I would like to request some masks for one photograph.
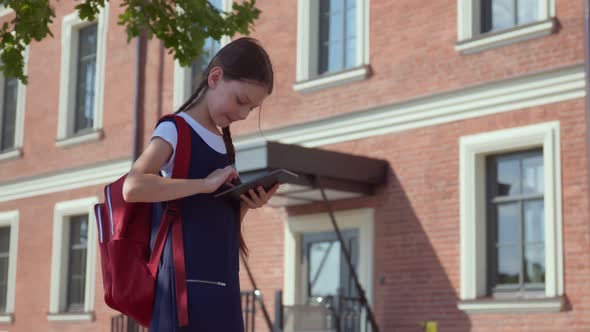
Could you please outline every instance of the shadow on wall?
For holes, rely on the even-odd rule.
[[[458,282],[460,265],[459,248],[459,217],[457,208],[456,218],[442,212],[449,210],[449,206],[456,207],[456,203],[445,202],[440,193],[429,193],[425,195],[414,195],[415,199],[410,199],[401,184],[394,171],[390,168],[387,185],[383,187],[378,194],[379,203],[375,210],[375,250],[374,273],[375,305],[381,331],[424,331],[436,323],[437,331],[471,331],[471,323],[468,316],[457,308],[459,286],[455,289],[448,274],[453,273]],[[431,238],[437,243],[439,253],[433,246]],[[446,261],[446,270],[439,257]],[[436,199],[428,195],[438,195]],[[420,218],[415,212],[420,210]]]
[[[377,191],[376,196],[332,202],[334,211],[361,208],[375,208],[373,296],[374,300],[373,308],[380,330],[385,332],[422,332],[436,324],[437,330],[462,332],[471,330],[471,323],[468,316],[457,308],[458,296],[458,281],[456,291],[447,273],[454,273],[459,280],[459,219],[457,202],[449,202],[438,192],[428,192],[428,188],[423,189],[428,195],[413,195],[414,199],[410,199],[393,171],[390,167],[388,174],[388,182]],[[291,207],[286,211],[290,216],[320,213],[325,211],[320,203],[301,207]],[[443,209],[449,210],[448,204],[453,204],[450,208],[457,210],[451,215],[443,213]],[[431,239],[436,241],[440,252],[435,251]],[[442,266],[439,256],[446,261],[447,269]],[[428,225],[429,235],[425,230],[424,223]],[[416,215],[416,211],[420,211],[420,218]]]

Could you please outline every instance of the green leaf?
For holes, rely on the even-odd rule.
[[[118,24],[125,28],[128,43],[144,30],[149,39],[155,37],[163,42],[165,49],[183,66],[189,66],[201,55],[203,46],[207,38],[219,40],[225,35],[232,37],[237,33],[249,35],[261,13],[255,6],[255,0],[245,0],[241,3],[233,3],[232,9],[225,13],[221,12],[207,0],[123,0],[121,7],[123,12],[118,15]],[[0,0],[4,5],[13,9],[16,14],[13,21],[4,23],[0,32],[0,69],[6,77],[17,77],[26,85],[27,78],[23,71],[25,46],[33,40],[40,41],[53,35],[49,28],[56,16],[48,0]],[[95,21],[108,0],[87,0],[76,5],[76,9],[83,20]]]

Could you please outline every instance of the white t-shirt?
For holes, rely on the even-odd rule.
[[[174,160],[176,149],[178,136],[175,124],[169,121],[166,121],[159,124],[154,131],[152,137],[160,137],[170,143],[173,149],[173,152],[170,158],[167,162],[161,169],[162,173],[166,177],[170,179],[174,165]],[[191,117],[182,111],[178,115],[184,118],[189,125],[211,148],[220,153],[225,154],[226,152],[226,148],[222,137],[213,133],[204,127]]]

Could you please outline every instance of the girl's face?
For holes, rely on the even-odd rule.
[[[254,82],[235,80],[227,80],[223,79],[223,70],[219,67],[214,67],[210,72],[208,79],[209,88],[208,91],[207,102],[211,118],[216,125],[222,128],[228,126],[233,122],[246,119],[251,112],[261,105],[262,101],[268,96],[267,89],[263,86]]]

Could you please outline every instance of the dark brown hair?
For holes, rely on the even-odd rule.
[[[236,80],[254,82],[260,84],[266,88],[269,95],[272,93],[274,84],[274,73],[270,59],[267,53],[256,39],[248,37],[242,37],[231,42],[219,50],[213,58],[200,76],[200,81],[195,90],[189,98],[175,113],[176,114],[185,111],[194,104],[199,102],[206,91],[208,87],[208,77],[211,69],[217,66],[221,68],[224,72],[223,79],[230,80]],[[233,143],[229,126],[222,128],[224,142],[231,165],[235,164],[235,149]],[[238,218],[240,249],[244,255],[248,256],[248,250],[243,237],[241,220]]]

